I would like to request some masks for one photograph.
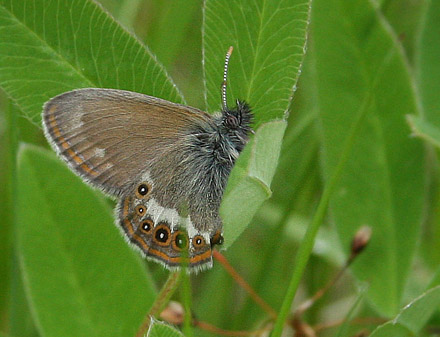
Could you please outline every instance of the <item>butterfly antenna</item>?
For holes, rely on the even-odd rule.
[[[223,110],[227,110],[227,99],[226,95],[227,89],[227,77],[229,60],[233,50],[233,48],[234,47],[230,46],[226,54],[224,68],[223,80],[222,85],[222,100]]]

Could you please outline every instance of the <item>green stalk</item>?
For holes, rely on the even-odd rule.
[[[185,315],[184,314],[183,332],[184,336],[189,337],[193,337],[192,321],[191,288],[191,282],[188,274],[185,269],[182,273],[182,301],[184,305],[184,309]]]
[[[163,309],[168,303],[171,297],[174,293],[178,286],[181,276],[181,272],[170,272],[169,276],[157,297],[150,310],[146,315],[135,337],[144,337],[148,330],[150,326],[151,321],[151,317],[155,317],[159,315]]]

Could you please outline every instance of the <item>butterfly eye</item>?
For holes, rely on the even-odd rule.
[[[234,115],[230,114],[228,114],[225,121],[226,125],[232,128],[237,128],[239,126],[239,122],[238,118]]]
[[[192,241],[193,243],[193,247],[197,249],[202,248],[200,247],[204,246],[205,242],[204,238],[200,235],[196,235],[193,239]]]
[[[143,199],[147,196],[151,189],[151,187],[149,184],[145,183],[140,183],[142,184],[139,184],[136,190],[136,195],[139,199]]]

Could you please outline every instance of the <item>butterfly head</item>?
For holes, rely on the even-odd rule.
[[[237,99],[235,108],[225,108],[222,110],[221,127],[222,131],[227,134],[233,139],[239,143],[244,145],[248,140],[248,136],[252,131],[251,126],[253,119],[253,115],[249,106],[246,102],[238,100]]]

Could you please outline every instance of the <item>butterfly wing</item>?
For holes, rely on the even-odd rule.
[[[212,238],[221,234],[221,221],[218,215],[219,197],[214,198],[199,192],[208,184],[199,177],[207,178],[205,172],[199,172],[199,176],[193,176],[194,171],[204,171],[191,160],[193,169],[188,170],[188,158],[198,158],[188,140],[194,135],[191,130],[203,129],[212,124],[212,117],[199,110],[137,93],[108,89],[79,89],[59,95],[45,104],[43,114],[43,123],[46,135],[55,150],[77,174],[93,185],[120,198],[117,210],[119,224],[126,238],[146,256],[165,265],[169,269],[177,268],[185,262],[195,271],[212,266],[212,254],[211,245],[217,241]],[[182,216],[181,203],[189,203],[189,214]]]
[[[152,161],[158,158],[176,144],[189,128],[210,119],[209,115],[199,110],[146,95],[121,90],[88,88],[71,91],[55,97],[45,104],[43,114],[43,123],[46,135],[55,150],[69,165],[73,170],[87,181],[108,193],[119,196],[132,183],[133,179],[148,169]]]
[[[187,265],[192,272],[212,267],[212,242],[208,232],[201,231],[195,228],[189,217],[181,217],[176,209],[164,207],[158,203],[153,183],[148,181],[148,177],[144,177],[142,181],[132,186],[132,191],[120,199],[117,210],[120,225],[129,242],[141,251],[146,257],[162,264],[167,268],[173,270],[178,268],[183,264]]]

